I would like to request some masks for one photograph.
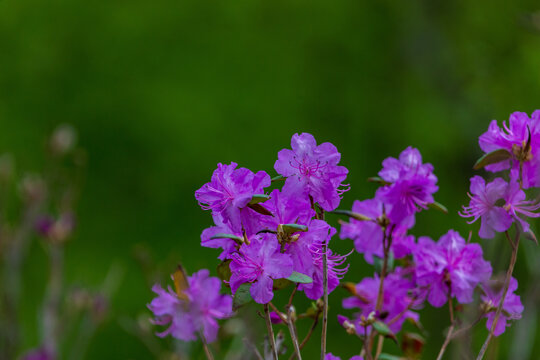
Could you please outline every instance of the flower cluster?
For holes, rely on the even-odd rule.
[[[509,170],[507,176],[502,175],[489,181],[479,176],[471,177],[469,203],[459,214],[475,222],[480,219],[479,238],[491,238],[504,231],[513,251],[507,278],[502,287],[492,278],[492,266],[484,257],[481,245],[464,239],[456,230],[448,230],[437,242],[426,236],[412,235],[417,215],[428,208],[448,211],[433,199],[438,187],[433,165],[424,162],[418,149],[408,146],[399,156],[385,159],[377,177],[370,179],[379,184],[373,198],[353,201],[352,210],[338,210],[341,196],[349,187],[344,184],[349,170],[339,164],[341,157],[335,146],[329,143],[317,144],[312,135],[305,133],[292,136],[291,148],[279,151],[274,167],[279,176],[272,178],[264,171],[255,172],[235,164],[219,164],[209,181],[194,193],[202,209],[211,211],[213,225],[201,232],[201,246],[219,250],[219,279],[210,277],[208,270],[201,270],[188,279],[188,286],[180,291],[166,290],[157,285],[153,289],[158,295],[148,306],[155,316],[155,324],[169,326],[160,336],[170,335],[185,341],[195,340],[200,333],[210,342],[216,339],[218,327],[216,320],[232,316],[232,296],[220,294],[221,283],[230,288],[236,305],[243,303],[247,293],[256,303],[264,304],[267,324],[287,324],[295,346],[296,357],[300,355],[294,322],[299,318],[314,318],[314,327],[327,308],[325,295],[335,290],[348,270],[347,255],[337,255],[328,247],[337,230],[325,221],[325,212],[349,216],[349,222],[341,221],[340,239],[352,239],[356,251],[375,269],[373,276],[363,278],[357,283],[345,283],[342,287],[352,295],[342,300],[342,307],[348,311],[354,309],[351,316],[338,315],[338,321],[349,334],[354,334],[364,341],[363,355],[372,360],[374,337],[379,334],[377,354],[381,352],[383,336],[395,339],[407,320],[420,324],[420,310],[427,304],[438,308],[448,303],[451,326],[445,345],[449,340],[462,306],[479,299],[479,318],[484,317],[491,336],[501,335],[512,321],[521,318],[523,307],[517,294],[517,281],[511,275],[515,263],[520,234],[526,233],[534,238],[527,218],[540,217],[540,204],[527,196],[526,189],[540,185],[540,109],[529,117],[523,113],[514,113],[501,129],[494,120],[478,142],[486,153],[474,167],[494,172]],[[419,358],[423,339],[417,334],[402,334],[406,357]],[[291,283],[295,285],[284,314],[272,302],[275,292]],[[297,317],[292,303],[295,292],[303,292],[306,297],[315,301],[311,310]],[[323,350],[326,360],[341,359]],[[515,229],[514,241],[509,232],[514,223]],[[362,356],[354,356],[349,360],[364,360]]]

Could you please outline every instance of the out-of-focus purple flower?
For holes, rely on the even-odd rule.
[[[244,283],[254,283],[250,288],[251,297],[258,303],[265,304],[271,301],[273,297],[273,279],[287,278],[292,274],[293,268],[293,262],[290,255],[281,253],[279,249],[279,244],[274,234],[261,234],[252,238],[250,244],[245,244],[240,247],[239,251],[230,255],[231,260],[230,267],[232,274],[230,280],[231,291],[235,293],[239,286]]]
[[[379,257],[383,257],[383,229],[377,220],[383,215],[383,209],[384,205],[382,201],[376,197],[375,198],[362,201],[357,200],[353,203],[352,212],[367,216],[375,221],[363,221],[351,218],[349,222],[342,223],[340,238],[344,239],[348,238],[354,241],[356,251],[364,254],[366,261],[371,264],[373,263],[373,254]],[[406,234],[406,228],[388,225],[392,229],[392,243],[391,250],[396,258],[401,258],[409,255],[414,247],[414,237]]]
[[[275,163],[274,168],[281,175],[287,178],[283,189],[299,195],[311,196],[324,210],[329,211],[336,209],[341,199],[341,194],[349,189],[340,189],[342,183],[346,178],[348,171],[345,167],[336,165],[339,163],[341,156],[336,147],[330,143],[323,143],[318,146],[315,139],[311,134],[305,133],[292,135],[291,144],[292,150],[288,149],[281,150],[278,154],[278,159]]]
[[[447,234],[443,235],[437,243],[427,237],[420,237],[414,255],[416,266],[416,281],[418,285],[427,289],[429,303],[438,308],[447,302],[449,290],[451,296],[456,297],[459,303],[468,303],[472,301],[474,288],[480,283],[488,280],[491,275],[492,269],[490,263],[483,259],[482,249],[479,244],[466,244],[465,240],[455,230],[450,230]]]
[[[157,284],[151,289],[158,295],[148,306],[155,316],[154,323],[158,325],[169,325],[168,329],[156,335],[163,337],[169,334],[178,339],[186,341],[192,341],[197,339],[197,334],[200,330],[210,343],[216,339],[218,328],[217,319],[222,319],[232,316],[232,298],[228,295],[220,294],[221,280],[215,277],[209,277],[209,270],[203,269],[188,278],[188,288],[184,290],[187,299],[181,299],[170,287],[166,290]]]
[[[291,224],[308,225],[311,218],[315,216],[315,212],[311,207],[311,205],[308,199],[303,197],[299,197],[297,193],[292,193],[286,189],[282,191],[276,189],[271,192],[270,197],[271,198],[264,203],[266,209],[270,211],[275,216],[261,216],[260,222],[263,227],[275,231],[280,224]]]
[[[57,219],[49,215],[40,217],[36,222],[35,228],[38,234],[54,242],[62,242],[66,240],[72,233],[75,227],[76,222],[74,214],[70,212],[66,212],[61,214]]]
[[[510,115],[509,122],[509,126],[503,121],[503,128],[499,127],[496,120],[492,120],[487,131],[479,137],[479,144],[481,149],[487,153],[500,149],[504,149],[513,155],[511,159],[506,160],[486,166],[486,170],[495,172],[511,168],[515,175],[519,176],[520,161],[524,162],[522,171],[523,179],[523,184],[525,188],[540,186],[540,110],[536,110],[530,117],[525,113],[521,112],[515,112]]]
[[[383,303],[380,313],[376,311],[376,305],[380,283],[380,279],[377,274],[372,278],[364,278],[360,283],[356,285],[356,296],[343,299],[343,307],[347,309],[354,308],[358,308],[362,311],[356,315],[356,319],[353,323],[356,327],[356,331],[360,334],[364,334],[365,330],[363,326],[358,325],[361,316],[368,317],[371,312],[376,312],[376,316],[380,320],[386,323],[393,332],[397,333],[401,328],[404,321],[409,318],[418,320],[418,314],[408,309],[416,305],[415,299],[411,295],[414,288],[414,282],[405,277],[400,268],[397,268],[395,272],[388,275],[385,280],[383,291]]]
[[[207,183],[195,192],[195,196],[201,207],[205,210],[212,210],[213,214],[220,214],[225,224],[229,222],[232,228],[238,231],[242,231],[243,220],[251,214],[250,212],[246,213],[242,211],[248,205],[255,194],[264,194],[264,188],[270,186],[271,182],[270,176],[266,172],[262,171],[255,173],[248,169],[244,168],[237,168],[237,163],[231,162],[230,166],[219,163],[217,168],[213,173],[211,182]]]
[[[521,217],[517,215],[520,214],[530,217],[540,217],[540,214],[531,212],[540,209],[540,204],[530,200],[526,200],[526,196],[523,190],[521,190],[516,180],[511,180],[507,187],[504,197],[506,203],[504,207],[514,220],[518,221],[521,226],[523,231],[526,232],[529,230],[529,224]]]
[[[270,317],[272,324],[281,324],[283,321],[280,315],[277,313],[273,311],[270,312]]]
[[[400,154],[399,159],[389,157],[383,161],[383,169],[379,172],[379,176],[385,181],[391,183],[378,189],[377,196],[386,204],[390,204],[392,209],[388,211],[388,216],[393,224],[400,224],[409,228],[414,225],[414,214],[422,209],[426,209],[427,205],[434,202],[433,195],[438,189],[437,182],[437,178],[433,173],[433,167],[430,163],[423,164],[420,152],[416,148],[408,147]]]
[[[508,184],[501,178],[497,178],[486,185],[485,180],[479,176],[475,176],[470,179],[470,192],[469,196],[471,200],[468,207],[463,206],[463,212],[459,212],[461,217],[474,217],[468,223],[470,224],[481,218],[481,225],[479,235],[482,238],[492,238],[496,232],[504,232],[512,225],[512,219],[508,212],[503,208],[502,204],[498,205],[499,200],[503,199],[507,191]]]
[[[516,279],[512,277],[509,286],[503,305],[503,307],[493,334],[497,337],[504,332],[506,327],[510,325],[509,321],[521,319],[521,315],[524,309],[519,296],[513,293],[517,290],[518,284]],[[503,290],[499,285],[498,290],[494,290],[496,283],[493,281],[489,281],[484,288],[485,295],[481,297],[485,307],[489,311],[484,315],[487,319],[486,326],[489,331],[495,319],[496,311],[501,300]]]
[[[21,359],[24,360],[52,360],[55,358],[43,347],[37,349],[31,350],[24,354]]]

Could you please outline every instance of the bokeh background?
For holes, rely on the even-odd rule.
[[[472,165],[481,153],[476,141],[491,119],[505,120],[516,109],[530,113],[540,106],[540,4],[536,1],[394,1],[238,1],[174,0],[149,1],[1,0],[0,5],[0,151],[15,155],[18,175],[42,168],[44,140],[59,123],[71,123],[78,129],[80,145],[86,149],[88,162],[78,210],[76,234],[66,247],[65,284],[99,288],[112,265],[121,268],[124,275],[112,302],[107,320],[100,325],[86,352],[87,359],[147,359],[155,357],[145,342],[125,329],[126,320],[149,315],[145,305],[153,298],[147,280],[151,278],[165,284],[176,263],[182,262],[190,272],[207,266],[215,274],[217,252],[199,247],[199,233],[211,224],[210,215],[199,208],[192,193],[208,180],[217,163],[234,161],[253,170],[272,171],[277,152],[288,145],[294,132],[311,132],[319,141],[332,141],[342,153],[342,164],[349,168],[351,189],[343,198],[342,208],[349,208],[354,200],[371,197],[376,187],[365,180],[379,171],[381,161],[411,145],[420,149],[425,160],[434,164],[441,188],[436,198],[450,209],[448,216],[434,211],[421,214],[413,234],[438,237],[452,227],[466,235],[471,228],[456,213],[467,200],[468,180],[473,174]],[[518,260],[519,294],[530,296],[523,321],[513,326],[498,342],[492,358],[535,359],[540,347],[537,324],[539,249],[531,243],[524,244]],[[24,332],[22,350],[39,345],[38,310],[47,277],[47,261],[43,247],[35,240],[25,263],[21,322]],[[360,342],[344,334],[335,320],[344,291],[336,290],[331,308],[329,350],[344,358],[360,351]],[[428,341],[423,358],[431,360],[441,344],[448,312],[427,308],[422,319]],[[507,243],[501,238],[483,242],[488,259],[503,254],[494,267],[503,272],[509,253]],[[352,255],[347,281],[357,281],[371,273],[359,255]],[[473,336],[473,348],[477,350],[486,333],[483,321]],[[333,247],[344,253],[352,247],[351,242],[335,239]],[[306,351],[306,358],[316,358],[319,341],[313,341]],[[145,270],[140,265],[142,256],[151,267]],[[461,358],[455,347],[448,357]]]

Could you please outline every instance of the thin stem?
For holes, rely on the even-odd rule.
[[[448,294],[448,302],[449,306],[450,320],[451,324],[444,342],[442,346],[438,355],[437,360],[441,360],[447,347],[451,341],[454,328],[455,324],[454,314],[453,303],[451,295],[451,290],[449,287]]]
[[[293,300],[298,288],[299,284],[297,283],[294,288],[291,294],[287,305],[286,308],[289,309],[292,305]]]
[[[261,354],[254,344],[248,339],[247,338],[243,338],[244,342],[253,352],[257,360],[264,360],[263,356]]]
[[[206,357],[209,360],[214,360],[213,354],[212,353],[205,338],[205,337],[201,331],[200,336],[201,340]]]
[[[327,327],[328,317],[328,275],[327,252],[327,239],[323,243],[322,253],[323,251],[323,291],[324,289],[323,298],[324,302],[323,303],[323,317],[322,321],[321,344],[321,360],[325,360],[326,350]]]
[[[58,350],[59,326],[59,309],[62,297],[63,260],[63,250],[60,245],[51,243],[49,257],[50,255],[50,275],[47,290],[47,294],[43,306],[42,341],[48,353],[52,354],[53,358],[57,356]]]
[[[265,318],[269,340],[274,360],[278,360],[278,356],[275,341],[274,334],[270,317],[270,313],[269,311],[268,304],[264,304],[263,306],[265,315]]]
[[[310,328],[307,334],[299,346],[300,350],[303,349],[311,337],[318,324],[319,321],[320,311],[318,311]],[[296,358],[296,354],[294,352],[289,359],[289,360],[293,360]]]
[[[289,306],[287,312],[287,316],[288,320],[287,322],[289,330],[293,344],[296,356],[299,360],[301,360],[302,359],[300,351],[295,323],[295,319],[294,308],[293,306]]]
[[[505,233],[508,239],[512,245],[512,253],[509,266],[506,275],[502,296],[498,305],[496,312],[495,317],[488,335],[477,357],[477,360],[482,360],[486,352],[490,342],[493,337],[493,333],[496,327],[498,321],[501,314],[504,303],[508,290],[510,282],[517,258],[518,248],[519,248],[520,232],[516,226],[516,238],[514,242],[512,242],[509,235],[507,230]]]

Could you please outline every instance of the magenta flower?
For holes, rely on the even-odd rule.
[[[504,196],[505,203],[504,208],[514,220],[518,221],[523,231],[526,232],[529,230],[529,224],[521,217],[517,215],[519,214],[530,217],[540,217],[540,214],[532,212],[540,208],[540,204],[533,201],[527,200],[524,191],[520,189],[519,185],[516,180],[511,180],[507,187]]]
[[[512,179],[509,184],[501,178],[497,178],[490,183],[486,185],[484,179],[479,176],[474,176],[471,180],[470,190],[473,195],[468,194],[471,199],[469,207],[463,207],[462,217],[473,217],[469,224],[474,222],[481,217],[481,227],[478,235],[483,238],[492,238],[496,232],[502,232],[508,230],[513,221],[518,221],[524,232],[529,231],[529,225],[519,214],[531,217],[540,217],[540,214],[532,212],[540,208],[539,204],[532,201],[526,200],[526,195],[520,188],[516,180]]]
[[[260,222],[263,227],[275,231],[280,224],[291,224],[308,225],[311,218],[315,216],[315,212],[311,207],[311,205],[308,199],[302,197],[298,197],[298,194],[292,193],[286,189],[282,191],[276,189],[271,192],[270,197],[271,198],[264,203],[266,209],[270,211],[275,216],[261,216]]]
[[[495,119],[491,122],[487,131],[479,137],[479,144],[481,149],[487,153],[500,149],[504,149],[513,155],[511,159],[502,161],[498,163],[486,166],[486,170],[495,172],[511,168],[516,177],[519,177],[519,162],[523,161],[523,184],[525,188],[540,186],[540,179],[539,175],[540,169],[540,110],[536,110],[529,119],[528,114],[521,112],[515,112],[510,115],[509,124],[503,123],[503,128],[499,127]],[[530,149],[527,149],[527,144],[529,140],[529,132],[530,134]]]
[[[341,358],[330,353],[327,353],[325,356],[325,360],[341,360]],[[364,358],[360,356],[357,355],[352,357],[348,360],[363,360]]]
[[[504,208],[499,205],[499,200],[503,199],[507,191],[508,184],[501,178],[497,178],[486,185],[485,180],[479,176],[474,176],[470,181],[470,192],[469,196],[471,200],[468,207],[463,206],[463,212],[458,213],[463,217],[474,217],[468,223],[470,224],[481,218],[481,225],[479,235],[482,238],[493,238],[496,232],[504,232],[512,225],[512,218]]]
[[[517,290],[518,284],[516,279],[512,277],[509,286],[504,302],[503,307],[493,334],[497,336],[502,334],[507,326],[510,326],[509,321],[521,319],[521,315],[524,309],[519,296],[513,293]],[[497,309],[501,300],[502,294],[502,289],[499,285],[497,292],[492,285],[496,285],[493,281],[489,281],[484,288],[485,294],[481,298],[488,312],[484,315],[487,319],[486,326],[488,330],[490,330],[494,321]]]
[[[22,356],[21,360],[53,360],[56,358],[52,354],[43,347],[35,349],[34,349],[27,352]]]
[[[371,312],[376,312],[376,317],[387,324],[391,330],[395,333],[399,332],[405,320],[410,318],[418,321],[418,314],[410,310],[416,303],[411,294],[414,289],[414,283],[403,275],[402,269],[397,268],[395,272],[388,275],[385,280],[383,291],[383,304],[380,312],[375,311],[380,283],[380,279],[377,274],[372,278],[364,278],[360,283],[356,285],[356,296],[345,298],[342,303],[343,308],[348,309],[355,308],[359,308],[360,312],[355,315],[356,319],[350,322],[355,325],[358,334],[364,334],[365,328],[359,324],[361,315],[367,318]],[[368,327],[368,333],[372,330]]]
[[[246,207],[254,195],[264,193],[264,188],[270,186],[271,182],[270,176],[265,171],[260,171],[255,174],[250,170],[245,168],[236,169],[237,164],[233,162],[230,165],[218,164],[218,168],[213,172],[211,182],[207,183],[195,192],[195,196],[201,207],[205,210],[212,210],[213,214],[219,214],[223,219],[223,223],[230,223],[231,228],[241,232],[245,221],[252,215],[252,211]]]
[[[306,133],[292,135],[291,144],[292,150],[288,149],[281,150],[278,154],[278,159],[275,163],[274,168],[281,175],[287,178],[284,186],[284,190],[298,195],[302,194],[311,196],[324,210],[329,211],[336,209],[340,202],[342,193],[348,189],[340,189],[342,183],[346,178],[348,171],[345,167],[337,165],[341,156],[336,147],[330,143],[324,143],[317,145],[313,135]]]
[[[385,181],[392,184],[381,187],[377,192],[377,196],[386,204],[390,204],[391,208],[388,212],[389,219],[395,224],[400,224],[409,228],[414,224],[414,214],[422,209],[427,208],[427,205],[434,202],[433,195],[438,189],[436,176],[433,173],[433,167],[430,163],[423,164],[420,152],[416,148],[408,147],[400,154],[399,159],[389,157],[383,161],[383,169],[379,172],[379,176]]]
[[[437,243],[427,237],[420,237],[414,255],[416,266],[416,281],[418,286],[425,287],[428,294],[428,302],[435,307],[439,307],[445,304],[448,298],[449,290],[451,296],[456,297],[459,303],[470,303],[472,299],[474,288],[480,283],[488,280],[491,275],[492,269],[490,263],[483,259],[482,249],[479,244],[466,244],[465,240],[455,230],[450,230],[447,234],[443,235]]]
[[[193,341],[197,339],[197,333],[202,332],[208,342],[212,342],[216,339],[218,328],[217,319],[223,319],[232,316],[232,296],[220,294],[221,280],[215,277],[209,277],[209,270],[203,269],[188,278],[189,287],[183,291],[188,299],[180,299],[170,287],[166,290],[157,284],[151,289],[158,295],[148,306],[155,316],[154,323],[158,325],[169,325],[168,329],[156,335],[163,337],[169,334],[175,338],[186,341]]]
[[[287,278],[292,274],[293,268],[293,262],[289,254],[284,254],[279,251],[279,244],[274,234],[261,234],[252,238],[250,244],[245,244],[241,246],[239,251],[230,255],[231,260],[230,267],[232,274],[230,281],[231,290],[234,294],[239,286],[244,283],[254,283],[250,288],[251,297],[258,303],[265,304],[271,301],[273,297],[273,279]]]
[[[306,275],[313,279],[313,282],[306,284],[300,284],[298,289],[304,292],[307,297],[314,300],[323,296],[323,243],[326,241],[328,245],[331,238],[337,231],[324,221],[314,219],[308,225],[308,231],[300,233],[297,241],[293,242],[286,247],[286,253],[290,254],[293,261],[294,270],[298,272]],[[335,254],[327,247],[328,291],[331,292],[339,285],[340,280],[348,270],[348,266],[342,267],[346,259],[346,256]]]
[[[359,201],[357,200],[353,203],[352,212],[362,214],[374,220],[372,221],[362,221],[351,218],[349,222],[342,223],[340,235],[340,239],[353,239],[356,251],[364,254],[365,260],[372,265],[374,256],[383,257],[383,229],[376,220],[383,215],[383,208],[390,209],[392,206],[385,206],[379,198],[375,197],[374,199]],[[406,227],[395,227],[390,225],[389,227],[393,229],[392,234],[392,243],[391,250],[396,258],[401,258],[409,255],[414,247],[414,237],[406,234]]]

